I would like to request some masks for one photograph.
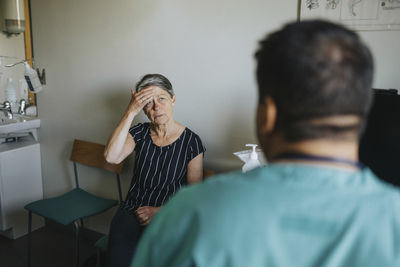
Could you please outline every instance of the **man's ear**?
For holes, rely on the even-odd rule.
[[[264,134],[268,134],[273,132],[275,128],[276,124],[277,112],[277,108],[275,102],[271,97],[268,96],[264,98],[258,106],[257,111],[257,125],[259,133]]]
[[[176,102],[176,95],[173,95],[172,100],[172,105],[174,106]]]

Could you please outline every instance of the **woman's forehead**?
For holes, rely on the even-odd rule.
[[[151,85],[153,86],[150,86],[144,89],[153,89],[155,93],[156,94],[160,95],[162,94],[166,94],[170,95],[169,94],[166,90],[161,87],[156,85]]]
[[[154,95],[157,96],[169,96],[167,97],[171,98],[170,94],[165,90],[162,88],[158,86],[152,86],[154,91]]]

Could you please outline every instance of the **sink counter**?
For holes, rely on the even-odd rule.
[[[39,127],[40,129],[40,119],[36,117],[22,116],[24,115],[15,114],[12,119],[2,117],[0,120],[0,137],[12,137],[14,133],[15,134],[26,132],[32,133],[35,137],[37,140],[36,131]]]

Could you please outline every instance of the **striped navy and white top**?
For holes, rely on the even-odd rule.
[[[135,142],[135,149],[136,155],[132,181],[123,208],[129,210],[135,210],[141,206],[161,206],[183,186],[187,184],[187,167],[189,162],[195,157],[201,153],[205,152],[205,148],[202,144],[201,140],[197,134],[186,128],[177,140],[171,144],[166,146],[158,146],[153,143],[150,133],[150,123],[140,123],[130,128],[129,132],[132,136]]]

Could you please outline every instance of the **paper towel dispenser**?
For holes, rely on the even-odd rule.
[[[0,20],[1,18],[0,25],[1,31],[2,31],[8,34],[18,34],[25,31],[25,19],[24,0],[0,0]]]

